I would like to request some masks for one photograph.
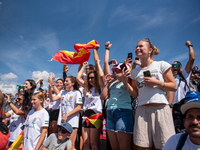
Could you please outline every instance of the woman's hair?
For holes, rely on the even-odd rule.
[[[32,87],[31,86],[30,93],[26,91],[25,90],[23,104],[22,106],[22,109],[28,113],[32,108],[32,106],[31,102],[32,96],[36,87],[36,85],[35,81],[31,79],[27,79],[26,81],[28,81]]]
[[[57,83],[58,80],[62,81],[62,82],[64,86],[64,82],[63,79],[60,78],[56,80]]]
[[[41,103],[42,107],[44,107],[44,103],[43,105],[44,100],[44,96],[42,92],[37,92],[32,95],[33,96],[34,96],[38,98],[40,101],[42,99],[43,102]]]
[[[151,43],[149,39],[144,39],[140,41],[144,41],[148,43],[149,48],[152,48],[152,51],[150,55],[151,59],[154,55],[158,55],[159,54],[159,50]]]
[[[73,85],[74,90],[79,90],[77,80],[76,82],[76,77],[72,76],[69,76],[65,78],[70,78],[70,80],[73,84],[74,82],[74,87]]]
[[[84,90],[85,94],[86,93],[93,87],[89,82],[89,76],[92,72],[94,74],[95,86],[95,93],[98,93],[96,92],[101,93],[100,85],[98,72],[94,70],[92,70],[88,72],[85,79]]]

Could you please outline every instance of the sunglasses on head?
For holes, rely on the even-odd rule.
[[[69,133],[67,130],[61,127],[59,127],[58,129],[58,133],[60,131],[62,134]]]
[[[172,67],[180,67],[180,65],[178,64],[172,64]]]

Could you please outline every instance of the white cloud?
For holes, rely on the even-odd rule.
[[[180,61],[180,62],[184,60],[189,59],[188,53],[183,53],[181,54],[169,59],[168,61],[169,63],[173,63],[175,61]]]
[[[41,77],[45,80],[48,80],[49,74],[48,72],[44,70],[45,71],[40,72],[42,71],[33,71],[32,74],[32,79],[36,81],[37,80]]]
[[[16,94],[17,92],[16,83],[12,83],[8,84],[0,83],[0,89],[2,92],[3,93],[9,94],[12,93],[12,95]]]
[[[18,78],[17,75],[16,75],[11,72],[7,74],[4,74],[0,76],[1,80],[13,80]]]

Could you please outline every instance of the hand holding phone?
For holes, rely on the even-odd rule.
[[[144,77],[151,77],[151,74],[149,70],[143,72]]]
[[[132,52],[128,53],[128,54],[127,58],[131,58],[132,60]],[[129,62],[132,63],[132,61]]]

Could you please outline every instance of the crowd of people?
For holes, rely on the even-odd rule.
[[[37,80],[27,79],[22,87],[19,86],[15,104],[10,95],[4,94],[0,91],[0,113],[1,121],[10,129],[0,133],[4,144],[0,145],[0,149],[5,149],[12,146],[15,142],[16,138],[23,132],[23,140],[19,144],[19,148],[26,150],[45,150],[49,149],[72,150],[78,149],[82,150],[98,150],[103,149],[102,142],[100,135],[102,134],[103,120],[106,120],[107,150],[155,150],[164,149],[169,150],[179,147],[183,149],[200,149],[200,71],[197,66],[194,66],[195,56],[193,46],[189,40],[185,44],[189,50],[189,59],[184,69],[179,61],[175,61],[171,64],[165,61],[156,61],[154,56],[159,54],[159,50],[153,45],[149,39],[143,39],[138,42],[135,49],[136,58],[134,60],[131,53],[119,64],[116,59],[109,59],[109,55],[112,45],[109,41],[105,43],[105,48],[104,65],[102,69],[98,52],[100,45],[96,44],[94,50],[94,65],[86,63],[80,64],[76,76],[66,76],[70,68],[65,63],[63,66],[63,77],[56,80],[51,76],[48,77],[49,87],[43,86],[43,77]],[[2,106],[10,106],[9,111]],[[39,83],[39,88],[36,88]]]

